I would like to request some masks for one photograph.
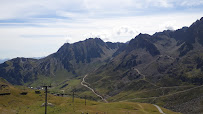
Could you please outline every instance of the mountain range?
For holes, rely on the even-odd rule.
[[[194,113],[198,114],[203,112],[203,33],[203,18],[195,22],[189,27],[184,27],[177,30],[166,30],[162,32],[158,32],[152,35],[144,34],[140,34],[127,43],[119,43],[105,42],[98,38],[91,38],[78,42],[72,44],[66,43],[55,53],[41,59],[23,58],[16,58],[0,64],[0,76],[12,84],[16,85],[39,86],[46,84],[52,84],[55,88],[53,91],[65,90],[70,93],[73,89],[77,90],[78,94],[83,95],[86,93],[87,89],[80,85],[81,80],[86,74],[87,76],[85,80],[91,88],[93,88],[105,98],[109,101],[133,101],[140,102],[155,103],[172,110],[184,113]]]

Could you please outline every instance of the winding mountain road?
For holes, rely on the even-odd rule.
[[[85,82],[85,78],[89,75],[85,75],[82,80],[81,83],[81,85],[89,89],[97,96],[101,98],[104,102],[108,103],[108,101],[100,95],[99,94],[95,92],[95,90],[88,86],[89,85],[84,84],[88,82]]]

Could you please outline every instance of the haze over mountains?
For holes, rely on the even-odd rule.
[[[91,38],[84,41],[77,42],[72,44],[66,43],[56,52],[44,58],[38,60],[29,58],[16,58],[0,64],[0,76],[15,85],[41,86],[43,84],[51,84],[57,87],[63,87],[64,90],[70,85],[62,86],[73,80],[80,80],[84,75],[89,74],[86,80],[90,85],[91,87],[95,89],[105,97],[111,101],[115,101],[126,100],[136,98],[147,98],[143,100],[143,99],[133,100],[140,102],[157,103],[167,108],[185,113],[201,113],[203,110],[203,90],[202,86],[203,82],[203,18],[195,22],[189,27],[184,27],[180,29],[172,31],[168,30],[156,33],[154,35],[140,34],[133,39],[128,43],[117,43],[105,42],[98,38]],[[79,82],[75,87],[81,94],[85,91]],[[149,91],[149,94],[144,92]],[[195,92],[195,95],[190,94]]]
[[[0,59],[0,63],[2,63],[10,59]]]

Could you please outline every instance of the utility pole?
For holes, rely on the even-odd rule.
[[[52,86],[43,86],[45,89],[45,114],[47,114],[47,88]]]
[[[85,107],[86,105],[86,94],[85,96]]]
[[[74,112],[75,112],[75,108],[74,101],[75,91],[77,90],[73,89],[72,92],[73,92],[72,96],[73,108]]]
[[[73,96],[72,101],[74,104],[74,90],[73,92],[73,95],[72,98]]]

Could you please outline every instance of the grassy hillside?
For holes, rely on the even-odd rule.
[[[156,107],[151,104],[142,103],[130,102],[117,102],[107,103],[91,101],[87,100],[85,106],[85,100],[83,99],[75,98],[74,102],[73,104],[72,99],[69,95],[69,97],[61,97],[48,94],[48,102],[53,104],[53,106],[48,106],[48,113],[51,114],[73,114],[90,113],[97,113],[120,114],[131,113],[136,114],[134,113],[143,114],[155,114],[159,113]],[[10,84],[7,88],[11,94],[9,95],[0,96],[0,114],[43,114],[44,112],[44,108],[45,107],[41,106],[44,102],[44,97],[45,95],[43,89],[40,94],[36,94],[34,90],[25,88],[21,86],[15,87],[11,85]],[[177,113],[171,111],[164,108],[162,108],[163,111],[168,114],[175,114]],[[28,94],[26,95],[20,95],[21,92],[28,92]],[[2,88],[1,93],[5,92]]]

